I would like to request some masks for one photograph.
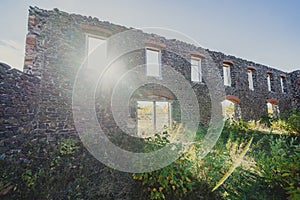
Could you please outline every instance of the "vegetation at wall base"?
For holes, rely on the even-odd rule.
[[[267,118],[267,125],[264,117],[258,122],[246,122],[242,120],[234,121],[226,121],[220,138],[212,151],[206,157],[201,160],[197,160],[197,153],[201,145],[201,139],[205,131],[204,127],[199,129],[199,134],[195,140],[195,144],[173,164],[155,172],[140,174],[134,174],[133,178],[142,185],[143,191],[143,198],[154,199],[275,199],[290,199],[295,200],[300,199],[300,156],[299,123],[298,125],[300,113],[294,111],[291,115],[285,118],[277,119],[270,117]],[[226,176],[229,170],[237,161],[244,150],[246,154],[242,159],[241,165],[237,166],[233,172]],[[181,181],[183,185],[187,185],[185,191],[182,187],[174,188],[172,183],[176,181]],[[212,193],[212,189],[226,175],[224,182]],[[245,146],[251,137],[252,145],[245,150]],[[279,130],[285,134],[273,134],[274,129]],[[269,132],[261,131],[261,127],[267,128],[268,127]],[[164,184],[160,184],[160,180],[166,180]],[[169,177],[174,174],[180,178]],[[173,188],[177,192],[170,193]],[[253,123],[259,126],[253,126]],[[194,166],[190,168],[186,166]]]
[[[279,119],[272,119],[267,133],[264,124],[258,122],[226,121],[223,131],[216,145],[203,159],[199,160],[198,156],[201,145],[201,139],[206,132],[206,128],[200,128],[193,144],[180,158],[170,165],[162,169],[147,173],[136,174],[124,173],[113,170],[106,167],[94,158],[90,154],[83,146],[79,138],[62,136],[55,142],[51,142],[44,138],[29,134],[21,137],[27,139],[19,141],[15,138],[11,143],[15,145],[4,153],[0,153],[0,199],[7,199],[227,199],[282,199],[295,200],[300,199],[300,161],[299,112],[293,111],[290,116]],[[150,142],[158,144],[154,147],[162,146],[170,142],[170,133],[157,134]],[[247,149],[247,143],[253,138],[251,145]],[[229,170],[234,166],[234,171]],[[264,126],[262,132],[260,126]]]

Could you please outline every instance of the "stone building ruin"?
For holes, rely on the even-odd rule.
[[[28,21],[28,32],[26,38],[26,53],[23,72],[11,68],[4,64],[0,64],[1,82],[1,138],[10,137],[21,132],[30,132],[45,133],[51,138],[58,134],[76,134],[72,112],[72,97],[73,87],[76,75],[86,56],[88,40],[97,40],[104,41],[111,36],[133,29],[101,21],[95,18],[66,13],[57,9],[47,11],[36,7],[30,7]],[[209,70],[212,61],[217,65],[222,81],[225,93],[223,97],[226,105],[233,106],[234,113],[229,115],[243,118],[245,120],[257,119],[269,113],[284,115],[294,108],[300,109],[300,70],[289,73],[253,62],[205,49],[173,39],[167,39],[158,35],[139,32],[138,38],[144,42],[144,48],[130,53],[128,58],[124,58],[125,68],[130,70],[130,67],[145,64],[148,58],[158,56],[161,64],[170,66],[183,75],[191,84],[199,102],[200,118],[200,123],[206,125],[210,119],[211,100],[203,71]],[[167,102],[166,106],[173,106],[173,110],[180,110],[175,104],[176,97],[173,92],[163,87],[149,84],[142,88],[133,95],[131,118],[134,119],[132,130],[137,132],[137,101],[147,101],[155,103],[148,105],[153,107],[159,102]],[[115,125],[112,116],[108,115],[100,119],[109,129]],[[149,76],[162,72],[154,71],[148,71]],[[176,113],[171,114],[170,118],[176,119]],[[180,52],[182,57],[175,54],[172,52]],[[85,72],[93,74],[93,69]],[[155,122],[153,126],[159,126]],[[149,52],[149,57],[145,56]],[[100,93],[99,98],[103,98]]]

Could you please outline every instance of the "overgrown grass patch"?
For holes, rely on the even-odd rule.
[[[198,159],[201,148],[201,142],[206,133],[206,128],[201,127],[189,149],[170,165],[162,169],[147,173],[133,174],[116,171],[105,166],[93,157],[84,147],[79,139],[75,137],[61,137],[55,142],[48,142],[46,138],[39,138],[28,134],[21,143],[17,143],[7,152],[0,154],[0,199],[7,199],[227,199],[290,199],[295,200],[300,199],[300,162],[299,113],[293,112],[290,116],[278,120],[272,119],[269,127],[256,122],[235,121],[231,122],[227,121],[220,137],[213,149],[202,159]],[[166,132],[157,135],[149,142],[153,145],[149,150],[147,144],[143,152],[147,152],[155,150],[170,142],[175,137]],[[274,134],[275,126],[277,131],[285,134]],[[259,126],[264,126],[265,130],[260,132]]]

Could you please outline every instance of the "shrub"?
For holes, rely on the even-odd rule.
[[[255,158],[257,165],[258,169],[266,184],[268,188],[281,197],[288,196],[292,199],[300,199],[300,186],[299,182],[300,170],[300,146],[299,141],[295,138],[289,138],[286,136],[281,136],[278,138],[271,137],[269,140],[270,148],[270,153],[263,150],[260,150]]]
[[[271,127],[271,123],[273,119],[273,118],[268,115],[265,115],[261,117],[259,121],[260,121],[261,124],[265,126],[270,128]]]
[[[147,196],[147,198],[152,199],[163,199],[170,198],[174,198],[178,199],[180,197],[185,196],[187,192],[191,190],[193,186],[192,175],[188,169],[191,164],[187,158],[183,155],[170,165],[161,169],[154,171],[145,173],[133,174],[133,178],[141,183],[143,190],[143,195]],[[166,131],[161,135],[157,134],[152,138],[148,138],[147,141],[151,143],[145,147],[147,151],[151,150],[153,145],[162,147],[170,142],[168,139],[169,135]]]
[[[280,131],[281,134],[285,134],[288,133],[290,128],[289,129],[289,125],[285,119],[278,119],[271,122],[271,128],[274,130]]]
[[[297,111],[293,111],[293,114],[292,112],[291,116],[288,117],[287,122],[289,126],[289,130],[292,132],[297,134],[300,135],[300,114],[299,110],[297,113]]]
[[[24,142],[18,147],[18,151],[10,151],[0,158],[0,199],[116,199],[120,196],[126,199],[136,199],[136,193],[131,176],[130,174],[119,172],[106,167],[88,153],[86,149],[82,146],[81,141],[77,138],[73,139],[61,137],[57,142],[47,142],[45,138],[34,139],[28,136]]]

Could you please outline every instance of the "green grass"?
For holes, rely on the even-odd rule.
[[[198,156],[201,145],[201,140],[206,133],[206,128],[200,128],[194,143],[185,154],[172,164],[160,170],[148,173],[136,174],[123,173],[107,168],[93,157],[83,146],[79,138],[66,138],[61,136],[58,141],[49,143],[45,138],[38,138],[34,135],[20,135],[21,142],[17,143],[7,152],[1,155],[0,162],[0,199],[7,199],[181,199],[287,199],[298,200],[300,192],[300,166],[299,113],[293,112],[290,116],[280,119],[268,119],[270,123],[237,121],[227,122],[217,143],[207,156],[200,160]],[[151,141],[156,149],[171,141],[174,135],[166,137],[167,133],[162,137],[158,137]],[[152,151],[146,148],[145,152]]]

